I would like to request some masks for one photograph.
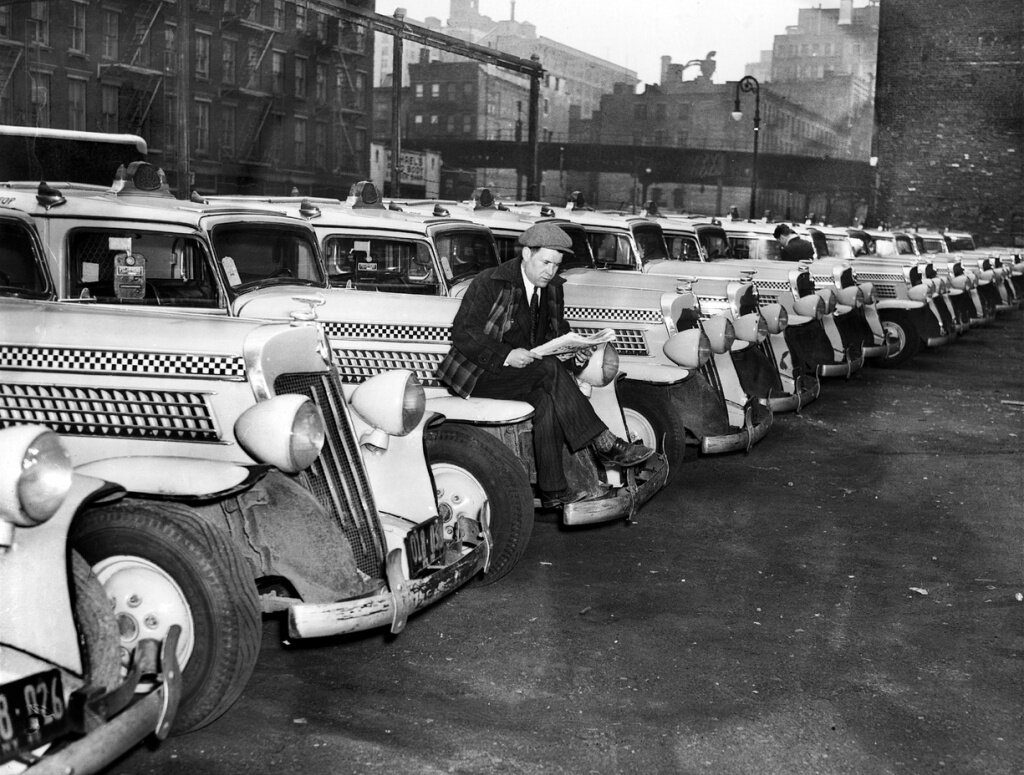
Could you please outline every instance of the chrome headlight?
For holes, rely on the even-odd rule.
[[[869,282],[864,282],[859,284],[859,288],[861,289],[863,296],[863,302],[866,306],[874,303],[873,288],[873,283]]]
[[[825,310],[824,314],[830,315],[835,311],[837,303],[837,295],[834,289],[830,287],[817,289],[815,293],[825,301]]]
[[[707,334],[702,330],[698,328],[682,331],[670,337],[664,346],[663,351],[670,360],[680,366],[689,369],[699,369],[711,358],[711,346]]]
[[[766,306],[761,309],[761,314],[765,320],[768,332],[772,334],[780,334],[787,328],[789,315],[785,307],[777,302]]]
[[[43,523],[52,517],[62,504],[72,485],[73,471],[70,459],[58,435],[46,428],[34,424],[9,428],[2,432],[0,446],[0,519],[12,525],[30,527]]]
[[[932,292],[930,287],[922,283],[923,284],[915,285],[908,289],[908,297],[912,300],[924,303],[928,301],[932,296]]]
[[[820,296],[816,294],[802,297],[794,301],[794,309],[797,314],[819,320],[825,316],[826,312],[825,300]]]
[[[393,370],[376,375],[362,384],[353,392],[350,403],[352,407],[368,424],[390,435],[403,436],[411,432],[421,421],[425,411],[425,393],[415,374],[407,370]]]
[[[838,303],[849,307],[858,308],[864,306],[864,294],[861,288],[857,286],[850,286],[838,290],[837,295],[838,299]]]
[[[285,473],[294,474],[308,468],[320,454],[326,439],[325,421],[319,410],[306,396],[298,394],[282,394],[258,403],[244,412],[235,423],[234,431],[239,443],[255,460],[272,465]]]
[[[731,321],[723,315],[719,314],[707,319],[702,322],[702,326],[708,337],[712,353],[719,354],[729,352],[736,337],[734,327]]]
[[[955,276],[950,279],[951,286],[957,289],[967,291],[971,290],[974,286],[973,277],[969,274],[965,273],[965,274]]]
[[[598,387],[606,386],[619,374],[619,356],[614,347],[609,343],[605,343],[598,346],[591,355],[587,363],[577,376],[578,381]]]
[[[756,312],[740,316],[733,323],[736,338],[742,341],[758,344],[764,341],[768,334],[768,329],[766,321],[760,312]]]

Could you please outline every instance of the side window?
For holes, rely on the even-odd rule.
[[[45,278],[36,255],[31,237],[23,225],[16,223],[0,223],[0,293],[7,291],[26,291],[38,293],[46,290]]]
[[[747,259],[751,258],[750,242],[740,238],[730,238],[729,240],[732,256],[738,259]]]
[[[217,286],[202,244],[193,237],[170,234],[105,230],[74,230],[69,237],[66,263],[68,298],[85,302],[138,304],[154,306],[216,308],[220,306]]]

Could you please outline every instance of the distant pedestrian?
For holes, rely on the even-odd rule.
[[[813,246],[810,242],[801,238],[787,225],[783,223],[778,225],[774,231],[774,237],[782,246],[780,260],[787,261],[809,261],[815,258]]]

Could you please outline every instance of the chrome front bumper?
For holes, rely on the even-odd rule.
[[[563,510],[563,523],[567,525],[581,525],[602,523],[625,518],[631,521],[639,508],[664,487],[668,480],[669,468],[666,455],[657,452],[641,465],[624,469],[626,484],[621,487],[610,489],[599,497],[564,505]]]
[[[747,451],[767,434],[773,422],[773,413],[768,407],[750,405],[744,411],[744,429],[734,433],[712,436],[707,436],[701,439],[701,451],[706,454],[719,454],[738,451]],[[764,409],[765,413],[763,417],[755,418],[754,413],[756,409]]]
[[[374,595],[348,600],[324,603],[296,603],[287,608],[288,635],[293,638],[323,637],[356,632],[387,626],[395,633],[402,631],[410,614],[433,603],[462,586],[488,565],[492,543],[489,534],[485,532],[480,541],[456,561],[422,578],[410,580],[403,575],[401,550],[395,548],[388,554],[386,562],[389,588]]]

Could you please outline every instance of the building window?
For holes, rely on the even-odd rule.
[[[179,123],[179,117],[177,111],[177,98],[172,94],[166,96],[164,105],[165,109],[164,135],[162,139],[163,147],[169,151],[174,151],[178,145],[177,130]]]
[[[294,163],[296,167],[308,167],[307,130],[308,123],[306,119],[302,118],[296,118],[294,128]]]
[[[236,151],[235,145],[236,141],[236,108],[232,106],[221,106],[220,111],[220,138],[219,138],[221,154],[228,158],[234,158]]]
[[[458,93],[459,85],[455,82],[448,82],[446,89],[446,97],[448,101],[452,102],[456,102],[458,99]]]
[[[317,63],[315,66],[315,99],[319,102],[327,102],[328,65],[323,63]]]
[[[308,64],[308,59],[301,57],[295,57],[294,82],[294,93],[296,97],[305,98],[307,95],[307,82],[308,76],[307,72]]]
[[[430,114],[430,125],[435,127],[439,125],[439,118],[440,118],[438,114]]]
[[[86,81],[78,78],[68,78],[68,128],[74,130],[86,130]]]
[[[30,75],[31,88],[30,101],[30,109],[31,125],[39,127],[50,127],[50,119],[51,77],[49,73],[33,72]]]
[[[271,53],[271,65],[272,91],[276,94],[285,94],[285,55],[283,52],[275,51]]]
[[[328,129],[326,122],[315,122],[314,127],[313,154],[313,166],[322,169],[329,169],[328,149],[327,145]]]
[[[109,132],[116,132],[119,128],[118,102],[119,98],[119,92],[118,87],[105,84],[101,86],[101,117],[102,131]]]
[[[420,99],[424,98],[424,84],[420,83],[416,83],[414,89],[415,98]]]
[[[655,107],[655,119],[663,121],[667,119],[667,105],[664,103],[658,103]]]
[[[119,57],[119,14],[114,11],[105,10],[103,13],[102,36],[102,48],[101,55],[103,59],[112,60],[117,60]]]
[[[35,1],[30,3],[31,42],[48,47],[50,40],[50,27],[49,2],[39,2]]]
[[[413,119],[415,125],[420,126],[423,124],[423,114],[415,114]]]
[[[550,111],[550,104],[548,98],[543,98],[543,115],[545,116],[549,115]]]
[[[195,154],[208,155],[210,151],[210,103],[204,100],[196,100],[194,104],[195,109],[194,122],[195,120],[194,149]]]
[[[222,82],[229,84],[235,84],[237,77],[236,67],[237,57],[237,41],[225,39],[222,44]]]
[[[473,115],[468,113],[463,116],[463,125],[462,130],[464,134],[473,134]]]
[[[10,37],[11,31],[11,10],[10,6],[0,5],[0,36],[5,38]]]
[[[462,87],[463,95],[463,99],[472,99],[474,95],[473,86],[472,82],[464,82]]]
[[[299,0],[295,5],[295,23],[296,31],[300,33],[305,32],[307,25],[307,10],[303,0]]]
[[[85,54],[86,38],[86,14],[87,6],[78,2],[73,2],[71,6],[70,35],[70,44],[69,48],[72,53]]]
[[[272,26],[277,30],[283,30],[285,25],[285,4],[284,0],[273,0],[272,15]]]
[[[327,14],[323,13],[319,13],[315,15],[316,27],[316,34],[317,40],[324,42],[328,42],[328,23],[329,19]]]
[[[455,131],[455,116],[451,114],[447,116],[446,123],[446,132],[452,135]]]
[[[260,88],[262,85],[262,79],[260,75],[260,61],[261,51],[259,47],[253,43],[248,46],[247,59],[247,84],[248,88]]]
[[[440,94],[440,83],[432,83],[430,87],[430,95],[432,99],[437,99]]]
[[[248,12],[247,19],[252,22],[259,24],[261,22],[262,14],[262,4],[261,0],[255,0],[251,4]]]
[[[194,52],[195,70],[195,78],[202,80],[209,80],[210,72],[210,62],[211,36],[207,33],[203,33],[197,32],[195,38],[195,48]]]
[[[176,46],[177,30],[175,25],[167,25],[164,30],[164,46],[163,55],[164,69],[166,73],[173,73],[177,72],[177,67],[176,63],[177,57],[177,44]]]

